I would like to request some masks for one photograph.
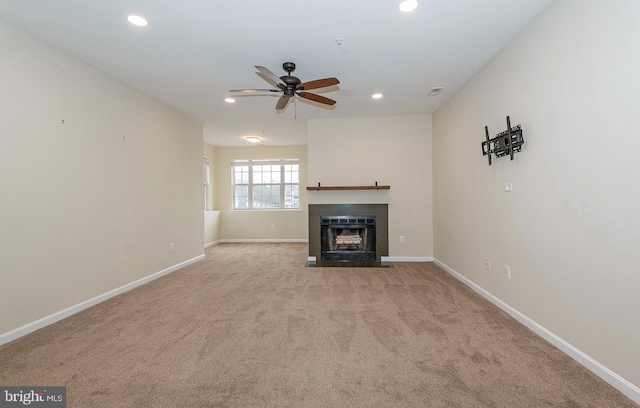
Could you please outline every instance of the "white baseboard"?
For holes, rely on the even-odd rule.
[[[222,240],[218,240],[205,244],[204,249],[205,247],[205,249],[218,244],[222,242]]]
[[[204,254],[198,256],[168,268],[125,285],[55,313],[0,335],[0,345],[7,343],[47,326],[79,312],[104,301],[161,277],[205,258]]]
[[[381,257],[381,262],[431,262],[433,261],[433,257],[408,257],[390,256],[386,257],[385,256]]]
[[[225,243],[307,243],[309,239],[222,239],[218,242]]]
[[[544,327],[496,297],[472,281],[457,272],[442,262],[434,258],[434,263],[439,266],[466,285],[504,311],[525,326],[559,349],[621,392],[636,403],[640,404],[640,388],[636,386],[603,365]]]

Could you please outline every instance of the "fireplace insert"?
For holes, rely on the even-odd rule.
[[[321,261],[376,261],[376,216],[321,216]]]

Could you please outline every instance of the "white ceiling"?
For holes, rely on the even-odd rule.
[[[423,0],[416,11],[407,15],[398,11],[399,0],[15,0],[0,0],[0,18],[36,36],[203,124],[206,142],[219,146],[248,145],[241,137],[251,134],[263,137],[265,145],[306,144],[306,119],[317,118],[431,114],[553,0]],[[287,60],[297,64],[294,74],[304,82],[327,77],[338,77],[341,85],[316,92],[338,101],[332,109],[299,99],[280,114],[274,110],[278,95],[240,96],[233,105],[223,102],[232,88],[271,88],[257,73],[256,65],[264,66],[279,76],[285,75],[281,64]],[[151,22],[147,28],[134,28],[124,18],[131,13],[142,15]],[[439,96],[427,97],[430,88],[444,86]],[[376,92],[384,93],[383,99],[373,100],[370,96]]]

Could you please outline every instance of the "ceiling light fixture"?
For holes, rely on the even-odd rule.
[[[384,96],[380,93],[376,93],[372,95],[372,98],[375,99],[380,99]]]
[[[148,21],[144,18],[136,15],[128,15],[127,18],[128,21],[135,26],[144,27],[148,25]]]
[[[418,1],[416,0],[406,0],[399,4],[399,10],[403,12],[410,12],[414,10],[418,7]]]
[[[232,104],[230,103],[235,103],[235,99],[231,98],[226,98],[223,100],[227,103]]]
[[[432,88],[428,95],[429,96],[436,96],[445,88],[443,87],[435,87],[433,88]]]
[[[248,142],[253,143],[257,143],[261,142],[261,138],[257,136],[246,136],[245,138]]]

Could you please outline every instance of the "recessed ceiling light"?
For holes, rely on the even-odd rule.
[[[257,143],[261,142],[261,138],[257,136],[246,136],[245,138],[248,142],[253,143]]]
[[[227,103],[235,103],[235,99],[231,98],[226,98],[223,100]]]
[[[376,93],[372,95],[372,98],[375,99],[380,99],[384,96],[380,93]]]
[[[399,4],[399,10],[403,12],[410,12],[414,10],[418,7],[418,1],[416,0],[406,0]]]
[[[136,15],[129,15],[128,17],[127,15],[127,20],[132,24],[136,26],[143,27],[148,25],[148,21],[144,18]]]

